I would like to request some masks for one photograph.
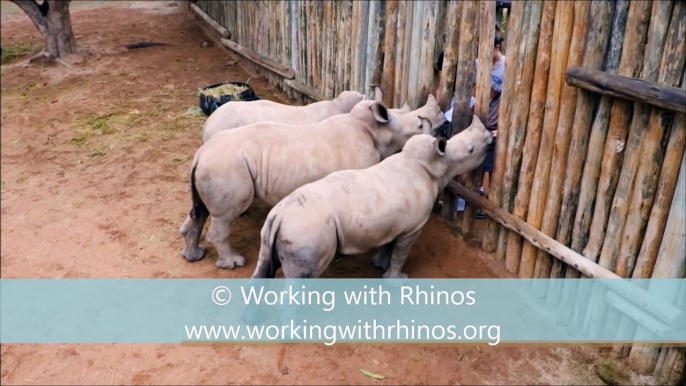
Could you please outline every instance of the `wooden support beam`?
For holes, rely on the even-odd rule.
[[[636,102],[643,103],[681,113],[686,113],[686,93],[682,90],[678,88],[659,84],[647,81],[619,75],[605,73],[601,71],[585,68],[578,66],[572,66],[568,68],[566,75],[566,82],[571,85],[597,93]]]
[[[293,69],[286,67],[263,56],[246,47],[240,45],[228,39],[222,38],[221,41],[223,45],[259,65],[273,72],[282,76],[287,79],[292,79],[295,77],[295,73]]]
[[[551,255],[572,266],[590,278],[613,279],[621,279],[619,276],[566,247],[527,223],[494,204],[490,201],[456,181],[451,181],[446,188],[454,194],[460,195],[470,204],[482,209],[485,213],[505,227],[519,234],[536,247],[545,251]],[[616,280],[608,289],[615,292],[673,327],[678,328],[683,324],[686,317],[683,312],[667,302],[653,297],[643,289],[633,285],[624,280]],[[602,284],[608,284],[605,280]]]
[[[220,25],[215,21],[206,13],[198,6],[194,4],[190,4],[192,10],[199,16],[215,30],[224,38],[228,39],[231,37],[231,33],[225,28]]]
[[[322,94],[315,90],[295,80],[291,79],[286,79],[285,84],[299,92],[317,101],[322,101],[331,100],[331,99]]]

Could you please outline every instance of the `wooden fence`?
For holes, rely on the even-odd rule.
[[[475,114],[487,115],[494,22],[498,20],[506,31],[506,74],[499,119],[497,151],[489,201],[559,243],[559,248],[575,252],[608,271],[625,278],[684,278],[686,274],[686,196],[686,124],[683,111],[677,112],[624,95],[583,87],[571,78],[573,68],[579,73],[600,70],[600,78],[614,74],[645,81],[652,85],[679,87],[683,96],[686,55],[686,4],[679,1],[516,1],[509,12],[496,9],[495,2],[483,1],[281,1],[197,1],[196,5],[232,34],[230,40],[295,73],[292,80],[260,66],[255,67],[271,82],[302,102],[333,97],[343,90],[368,91],[370,84],[381,84],[385,103],[397,108],[407,101],[414,109],[424,103],[429,93],[435,93],[444,109],[454,94],[453,133],[468,126],[471,81],[477,73]],[[481,245],[514,275],[523,278],[579,278],[582,273],[528,241],[538,237],[501,227],[502,221],[489,220]],[[627,357],[634,368],[644,373],[653,372],[661,383],[676,383],[685,369],[684,349],[617,345],[612,350],[619,357]],[[569,288],[548,288],[544,300],[557,306],[562,320],[581,326],[586,310],[567,308],[574,296],[586,296]],[[466,236],[474,236],[473,204],[464,212],[455,213],[451,191],[444,192],[444,217]],[[472,191],[479,185],[479,171],[459,178]],[[439,52],[445,51],[442,68],[435,68]],[[607,315],[608,326],[625,316]],[[473,62],[477,55],[482,58],[478,70]]]

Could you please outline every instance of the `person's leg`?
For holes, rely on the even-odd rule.
[[[492,171],[493,171],[495,159],[495,140],[492,145],[488,148],[484,162],[482,166],[482,187],[483,191],[482,195],[488,198],[490,183],[490,176]],[[476,217],[478,219],[485,219],[486,217],[485,213],[481,210],[477,210]]]

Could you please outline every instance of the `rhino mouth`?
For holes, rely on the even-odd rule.
[[[451,123],[447,120],[443,120],[443,123],[439,126],[433,129],[432,132],[432,136],[437,138],[442,137],[449,138],[449,134]]]

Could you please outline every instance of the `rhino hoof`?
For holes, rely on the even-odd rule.
[[[181,253],[186,259],[186,260],[190,262],[194,262],[200,260],[205,257],[206,251],[206,247],[202,246],[203,245],[198,245],[198,248],[194,249],[189,253],[188,253],[185,248]]]
[[[246,265],[246,260],[243,256],[235,254],[228,257],[220,258],[217,260],[216,267],[224,269],[232,269]]]

